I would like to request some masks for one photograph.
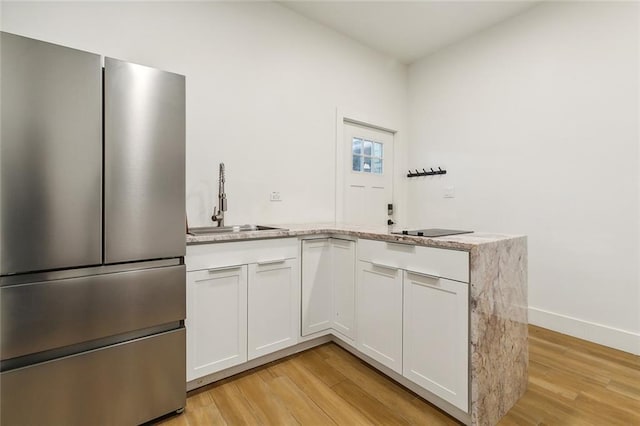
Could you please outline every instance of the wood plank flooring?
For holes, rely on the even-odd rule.
[[[332,342],[199,389],[189,393],[185,413],[161,419],[157,424],[164,426],[183,425],[193,426],[200,425],[454,425],[458,422],[408,390],[392,381]],[[640,357],[533,326],[529,326],[530,373],[528,391],[498,425],[640,425]]]
[[[630,354],[534,326],[529,326],[529,380],[527,392],[501,421],[500,425],[582,425],[586,426],[617,425],[640,425],[640,357]]]

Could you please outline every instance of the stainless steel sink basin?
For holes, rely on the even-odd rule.
[[[221,234],[239,232],[261,231],[276,230],[286,230],[288,229],[258,225],[254,225],[246,224],[244,225],[230,226],[216,227],[218,226],[202,227],[195,227],[189,229],[188,233],[195,236],[200,235],[217,234]]]

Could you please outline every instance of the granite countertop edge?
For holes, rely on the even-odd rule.
[[[281,229],[257,231],[233,232],[221,234],[198,235],[198,236],[186,234],[186,245],[193,245],[252,240],[312,236],[348,236],[357,238],[389,242],[466,251],[470,251],[481,246],[527,237],[523,235],[513,235],[483,232],[477,232],[433,238],[391,234],[401,228],[397,226],[393,229],[386,227],[365,227],[356,225],[336,224],[290,224],[272,225]]]

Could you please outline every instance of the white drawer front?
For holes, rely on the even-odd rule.
[[[387,242],[359,239],[358,244],[358,256],[359,260],[370,262],[376,265],[410,270],[422,274],[445,278],[467,283],[469,282],[469,253],[462,251]]]
[[[195,245],[187,246],[185,260],[187,271],[191,271],[254,263],[271,263],[287,259],[297,258],[298,252],[298,238],[283,238],[281,239],[253,240]]]

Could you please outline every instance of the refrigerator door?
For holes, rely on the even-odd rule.
[[[137,260],[185,256],[185,80],[184,76],[105,57],[105,211],[104,260],[106,264]]]
[[[102,89],[100,56],[85,52],[2,32],[1,36],[1,89],[2,93],[0,147],[0,275],[100,264],[102,260]]]

